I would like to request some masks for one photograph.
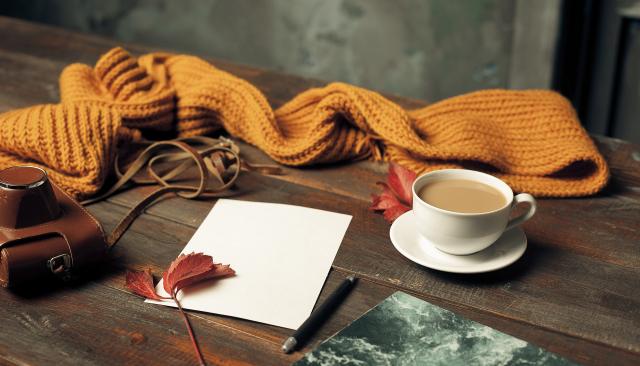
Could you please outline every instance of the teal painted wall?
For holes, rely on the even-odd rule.
[[[216,57],[238,62],[326,80],[340,80],[390,93],[433,101],[465,92],[483,88],[504,87],[508,85],[511,54],[515,2],[508,0],[298,0],[211,0],[138,0],[134,1],[116,0],[108,1],[86,0],[23,0],[4,3],[0,8],[3,13],[111,37],[126,42],[145,44],[161,48]]]

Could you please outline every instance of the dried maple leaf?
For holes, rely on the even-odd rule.
[[[416,178],[416,173],[394,163],[390,163],[388,175],[387,182],[392,191],[396,194],[399,200],[406,205],[411,206],[412,204],[412,185]]]
[[[233,275],[236,272],[227,265],[218,264],[214,263],[212,257],[201,253],[193,253],[185,255],[181,255],[173,261],[163,275],[163,287],[175,302],[182,316],[188,331],[193,346],[200,365],[205,365],[205,361],[188,318],[177,297],[177,293],[183,289],[205,280]],[[160,300],[167,299],[160,296],[156,293],[151,273],[148,269],[147,271],[128,271],[126,275],[126,286],[135,293],[146,298],[156,300]]]
[[[193,253],[186,255],[181,255],[175,260],[171,264],[163,276],[163,288],[172,296],[182,289],[202,281],[213,278],[227,276],[235,274],[235,271],[227,265],[218,264],[214,263],[212,257],[201,253]]]
[[[141,296],[149,299],[158,300],[163,300],[164,298],[160,296],[156,293],[151,272],[149,269],[142,271],[127,271],[126,276],[126,287],[134,293]]]
[[[186,255],[182,254],[177,257],[170,265],[163,275],[163,287],[170,295],[176,303],[185,323],[193,346],[200,365],[204,365],[205,362],[186,313],[185,313],[177,296],[178,292],[183,289],[199,282],[217,277],[228,276],[236,273],[229,265],[215,264],[212,257],[201,253],[191,253]]]
[[[411,210],[411,207],[410,207],[403,205],[397,205],[386,210],[383,212],[383,216],[390,224],[403,214]]]
[[[415,173],[395,163],[390,163],[387,178],[387,182],[377,182],[377,184],[383,187],[382,193],[378,195],[372,195],[372,206],[369,208],[374,211],[383,211],[383,216],[387,221],[392,222],[405,212],[411,210],[412,202],[412,185],[416,178]]]
[[[179,281],[175,284],[175,291],[177,292],[184,288],[186,288],[196,284],[210,279],[222,277],[231,276],[235,274],[235,272],[229,265],[225,265],[218,263],[214,263],[213,268],[206,272],[183,279]]]

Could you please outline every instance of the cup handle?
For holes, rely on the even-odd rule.
[[[513,208],[520,203],[525,203],[525,202],[530,204],[529,210],[522,215],[517,217],[510,220],[509,221],[505,230],[506,231],[510,229],[523,223],[532,217],[535,213],[537,208],[537,204],[535,198],[531,195],[527,193],[520,193],[514,197],[512,207]]]

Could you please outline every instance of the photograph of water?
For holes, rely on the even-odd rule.
[[[396,292],[358,319],[297,362],[296,366],[326,365],[357,366],[382,365],[386,366],[433,365],[512,365],[516,366],[545,365],[576,365],[572,362],[524,341],[462,317],[454,313],[404,293]]]

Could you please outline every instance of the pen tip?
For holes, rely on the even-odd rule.
[[[347,280],[349,280],[351,282],[355,282],[355,276],[353,275],[349,276],[348,275]]]
[[[289,353],[294,349],[297,344],[297,340],[293,337],[289,337],[284,343],[281,348],[284,353]]]

